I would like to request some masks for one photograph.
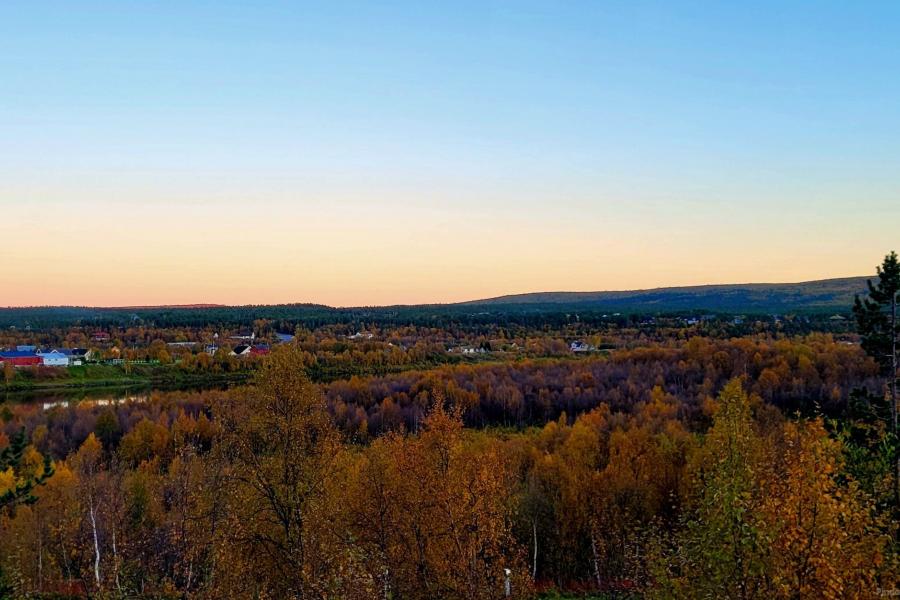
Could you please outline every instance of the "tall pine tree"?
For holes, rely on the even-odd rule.
[[[894,457],[894,494],[895,508],[900,509],[900,454],[897,450],[898,434],[897,387],[898,369],[898,337],[900,337],[900,324],[898,324],[898,294],[900,294],[900,265],[896,252],[892,252],[885,257],[881,266],[877,268],[878,284],[868,281],[868,297],[863,299],[856,297],[854,307],[858,330],[862,337],[862,348],[877,361],[886,380],[888,389],[886,394],[889,410],[885,416],[889,421]]]

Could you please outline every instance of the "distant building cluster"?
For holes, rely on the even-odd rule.
[[[462,346],[464,347],[451,348],[447,353],[459,353],[465,355],[474,355],[487,354],[488,352],[487,348],[482,347]]]
[[[64,367],[81,365],[91,358],[91,351],[83,348],[58,348],[46,350],[41,350],[32,345],[18,345],[15,350],[0,350],[0,364],[9,364],[14,367],[43,366]]]

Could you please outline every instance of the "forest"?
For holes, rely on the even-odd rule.
[[[576,313],[583,319],[596,323],[627,320],[627,315],[697,313],[772,315],[786,313],[821,317],[846,308],[855,294],[865,292],[865,278],[856,277],[789,284],[744,284],[717,286],[700,286],[616,292],[535,293],[447,304],[339,308],[310,303],[234,306],[207,305],[107,308],[70,306],[55,306],[0,308],[0,328],[33,328],[45,330],[57,327],[91,326],[102,327],[148,324],[159,327],[240,326],[257,319],[269,320],[284,326],[313,328],[331,324],[354,324],[444,326],[455,323],[474,325],[509,323],[532,325],[566,321]]]
[[[409,598],[872,598],[900,590],[900,489],[896,405],[898,261],[891,253],[866,292],[848,310],[850,322],[778,327],[771,321],[736,333],[732,321],[678,326],[636,321],[610,327],[587,323],[371,326],[376,335],[352,341],[346,323],[295,329],[297,335],[248,367],[249,382],[222,389],[158,392],[139,402],[0,403],[0,598]],[[438,360],[459,342],[487,350],[484,360]],[[392,372],[340,371],[339,365],[386,361],[405,367]],[[594,341],[598,351],[574,357],[565,343],[575,338]],[[150,343],[161,334],[135,325],[117,332]],[[84,336],[81,326],[56,325],[38,334]],[[213,330],[186,329],[177,335],[201,340]],[[261,332],[279,325],[247,323]],[[326,366],[339,376],[319,377]]]

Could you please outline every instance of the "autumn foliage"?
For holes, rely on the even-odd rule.
[[[208,393],[159,396],[146,403],[16,411],[6,427],[27,429],[31,442],[14,468],[0,473],[0,494],[27,477],[39,478],[44,456],[53,457],[54,474],[32,488],[37,501],[6,508],[0,518],[0,588],[9,596],[252,598],[493,598],[532,597],[550,588],[667,598],[864,598],[897,586],[896,523],[848,467],[845,442],[812,407],[802,414],[787,411],[801,394],[833,400],[837,411],[853,384],[871,376],[871,364],[858,353],[823,337],[799,341],[701,341],[672,347],[629,351],[611,359],[448,368],[391,379],[377,378],[319,387],[306,378],[303,349],[286,345],[263,362],[252,386]],[[350,411],[360,419],[349,426]]]

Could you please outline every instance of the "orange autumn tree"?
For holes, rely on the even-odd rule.
[[[444,568],[435,571],[437,587],[440,597],[478,600],[504,597],[505,571],[509,570],[517,597],[529,590],[529,580],[523,558],[523,550],[512,535],[510,508],[513,484],[509,466],[496,441],[469,437],[463,430],[461,406],[445,412],[440,396],[425,423],[425,429],[418,440],[420,456],[428,470],[425,481],[433,502],[431,518],[441,525],[437,546],[443,557]]]
[[[740,381],[735,379],[720,393],[713,424],[700,451],[694,457],[693,499],[672,547],[654,560],[655,581],[650,590],[652,596],[663,598],[713,597],[755,599],[865,598],[897,579],[883,563],[887,537],[882,534],[872,501],[842,471],[841,443],[828,435],[820,419],[770,425],[770,434],[764,437]]]
[[[868,598],[877,587],[876,575],[884,560],[882,549],[887,540],[877,530],[872,500],[862,493],[854,480],[842,485],[837,481],[841,471],[842,453],[840,443],[828,435],[820,418],[815,420],[785,423],[783,440],[779,452],[779,476],[766,480],[765,498],[761,508],[764,520],[771,524],[772,563],[771,575],[777,596],[783,598]]]
[[[523,557],[524,550],[513,536],[511,522],[513,473],[498,441],[476,434],[471,436],[463,430],[460,408],[446,410],[440,397],[424,422],[420,435],[389,434],[362,452],[357,462],[349,499],[348,522],[373,578],[379,581],[378,598],[397,598],[499,599],[504,597],[505,570],[509,568],[513,596],[520,597],[530,590],[530,581]]]
[[[332,422],[320,390],[304,375],[302,357],[295,347],[281,347],[268,358],[256,375],[255,386],[221,406],[217,414],[222,430],[215,451],[228,466],[229,487],[225,490],[228,520],[223,529],[225,538],[222,561],[228,568],[219,568],[219,593],[284,598],[371,597],[374,584],[355,562],[351,551],[343,546],[331,526],[341,502],[340,496],[329,494],[329,479],[341,476],[336,471],[342,449],[340,437]]]

